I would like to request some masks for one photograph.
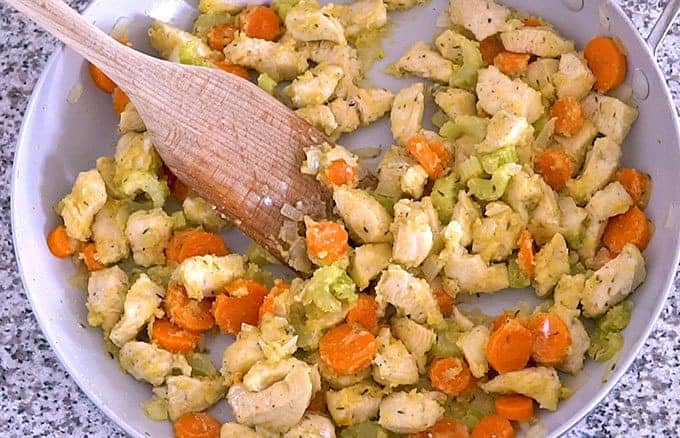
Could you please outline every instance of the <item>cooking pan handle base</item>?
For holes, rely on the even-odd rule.
[[[656,54],[658,48],[672,26],[675,19],[680,11],[680,0],[670,0],[663,10],[660,16],[654,25],[646,40],[652,51]]]

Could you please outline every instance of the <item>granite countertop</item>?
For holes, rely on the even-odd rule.
[[[51,350],[33,315],[19,276],[13,250],[9,216],[11,171],[16,139],[28,99],[49,55],[55,47],[55,41],[3,3],[0,8],[0,288],[3,297],[0,309],[0,436],[97,436],[116,437],[125,435],[85,395],[68,375]],[[680,278],[676,277],[675,287],[661,316],[640,354],[623,378],[601,404],[569,433],[568,437],[676,436],[680,430],[680,393],[677,389],[680,385]],[[659,51],[659,62],[665,74],[677,107],[680,102],[680,27],[677,23]],[[667,0],[616,0],[622,7],[645,36]],[[69,0],[70,5],[81,8],[89,2],[85,0]]]

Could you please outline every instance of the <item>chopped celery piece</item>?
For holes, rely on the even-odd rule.
[[[473,156],[461,163],[458,170],[461,182],[465,183],[474,178],[479,178],[484,175],[483,169],[479,160],[476,156]]]
[[[589,357],[595,361],[602,362],[609,360],[617,354],[623,346],[624,342],[623,336],[617,332],[604,332],[598,329],[593,334],[588,352]]]
[[[437,332],[436,341],[432,348],[431,352],[435,358],[452,357],[462,357],[462,352],[456,343],[463,334],[465,332],[452,320],[446,320],[446,326],[444,329]]]
[[[511,257],[508,262],[508,276],[509,284],[511,288],[524,288],[530,286],[530,279],[525,276],[521,271],[518,264],[516,257]]]
[[[147,269],[146,273],[151,280],[155,283],[165,288],[166,288],[170,281],[174,271],[173,267],[165,265],[156,265],[158,266],[153,266]]]
[[[300,2],[300,0],[274,0],[271,5],[272,9],[277,13],[282,21],[285,21],[288,12]]]
[[[432,189],[431,196],[432,203],[438,214],[440,220],[443,224],[447,224],[451,218],[457,197],[457,193],[462,187],[456,175],[451,174],[447,176],[437,179],[434,184]]]
[[[501,166],[492,176],[491,179],[486,179],[476,178],[470,179],[467,183],[470,193],[480,200],[485,201],[491,201],[498,200],[504,193],[512,176],[516,174],[521,168],[519,165],[512,163]]]
[[[541,131],[543,131],[544,128],[547,123],[551,118],[550,118],[549,114],[544,114],[537,120],[533,123],[534,131],[536,133],[537,137]]]
[[[451,119],[442,111],[441,110],[437,110],[433,115],[431,121],[433,126],[440,128]]]
[[[506,164],[512,163],[516,163],[518,160],[517,152],[514,146],[509,146],[497,150],[494,152],[480,156],[480,162],[484,171],[489,174],[493,174],[498,168]]]
[[[209,62],[202,57],[198,53],[198,44],[194,41],[183,44],[179,50],[179,62],[182,64],[198,66],[205,67],[214,67],[212,63]]]
[[[271,264],[276,263],[276,259],[273,258],[266,250],[256,243],[252,242],[248,248],[245,254],[249,261],[257,265],[262,266]]]
[[[452,41],[460,48],[463,60],[463,64],[459,66],[454,66],[453,72],[449,81],[450,85],[456,87],[474,91],[477,82],[478,72],[484,65],[478,43],[468,39],[462,35],[458,34],[452,36]]]
[[[154,421],[164,421],[168,419],[168,406],[166,400],[153,394],[152,398],[142,403],[142,407],[146,416],[150,419]]]
[[[371,193],[372,197],[376,199],[390,214],[393,214],[394,209],[394,205],[397,201],[395,199],[388,196],[382,195],[375,193]]]
[[[267,289],[271,289],[274,285],[274,278],[272,273],[266,270],[260,268],[257,264],[253,263],[249,263],[246,271],[243,278],[254,280],[264,285]]]
[[[476,144],[485,140],[487,128],[489,122],[488,119],[475,116],[465,115],[461,115],[452,120],[447,122],[440,128],[439,132],[440,136],[447,138],[450,140],[455,140],[465,135],[470,136]]]
[[[277,86],[277,82],[272,79],[267,73],[261,73],[258,77],[257,82],[258,86],[262,89],[273,96],[275,88]]]
[[[206,37],[212,28],[219,25],[231,24],[234,22],[234,18],[227,12],[217,12],[213,13],[207,13],[201,14],[195,19],[193,30],[194,35],[200,38]]]
[[[358,423],[344,429],[339,436],[341,438],[389,438],[393,436],[392,433],[384,429],[376,422],[368,421],[369,422]]]
[[[149,172],[135,171],[128,174],[122,181],[121,188],[122,192],[127,196],[133,198],[141,192],[146,194],[153,204],[153,208],[162,208],[166,199],[169,195],[169,189],[165,180],[161,180],[155,175]]]
[[[190,353],[185,356],[189,365],[192,367],[191,373],[193,377],[214,377],[219,375],[219,373],[214,365],[207,355],[199,353]]]
[[[630,300],[627,300],[609,309],[597,322],[597,328],[603,332],[619,332],[626,328],[630,321],[633,304]]]
[[[335,265],[331,265],[317,269],[310,280],[306,283],[302,296],[302,302],[306,305],[313,303],[319,309],[324,312],[336,312],[340,310],[342,306],[341,301],[352,302],[356,301],[357,297],[355,284],[343,269]]]
[[[170,216],[172,223],[172,229],[173,231],[180,230],[187,227],[187,221],[183,211],[177,211],[173,213]]]

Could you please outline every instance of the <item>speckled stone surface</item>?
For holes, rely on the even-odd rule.
[[[93,405],[68,375],[51,350],[36,322],[21,284],[13,252],[9,213],[10,198],[9,189],[15,142],[27,101],[49,55],[55,47],[55,41],[2,3],[0,9],[0,287],[2,293],[0,303],[0,436],[80,436],[119,437],[125,434]],[[680,276],[676,276],[675,287],[665,308],[642,352],[628,372],[604,401],[569,433],[568,437],[636,437],[640,436],[669,437],[680,436]],[[659,51],[659,60],[673,94],[677,107],[680,103],[680,27],[677,23]],[[644,36],[667,1],[618,0]],[[69,0],[70,4],[80,8],[89,2],[81,0]]]

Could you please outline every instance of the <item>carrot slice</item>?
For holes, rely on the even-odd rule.
[[[349,165],[343,160],[335,160],[326,168],[324,174],[328,187],[335,187],[354,183],[357,178],[357,172],[355,168]]]
[[[496,413],[508,420],[525,422],[530,420],[534,415],[534,407],[532,398],[517,394],[513,394],[511,395],[500,395],[495,401],[495,405]]]
[[[472,431],[471,438],[515,438],[515,432],[510,422],[505,418],[497,414],[493,414],[483,418]]]
[[[619,45],[614,39],[607,37],[594,37],[586,46],[584,50],[584,56],[590,69],[593,73],[596,79],[596,87],[598,91],[605,93],[621,85],[625,79],[627,72],[627,60],[625,54]]]
[[[572,97],[565,97],[557,100],[553,105],[550,112],[551,117],[556,118],[555,125],[555,132],[560,135],[567,137],[571,137],[580,131],[585,122],[585,117],[581,105],[578,100]]]
[[[350,324],[356,324],[364,329],[373,333],[377,333],[378,323],[378,306],[376,300],[369,295],[363,293],[358,295],[357,301],[351,309],[347,312],[346,321]]]
[[[635,203],[639,208],[644,209],[648,203],[651,193],[651,180],[650,176],[634,168],[621,168],[617,174],[617,179],[624,187]]]
[[[443,316],[447,317],[451,315],[453,310],[453,297],[448,293],[444,290],[440,288],[436,288],[434,291],[435,298],[439,306],[441,312]]]
[[[497,55],[505,50],[501,40],[497,35],[493,35],[482,40],[479,44],[479,49],[481,53],[483,61],[486,65],[493,65],[495,59]]]
[[[605,229],[602,240],[605,245],[613,254],[618,255],[627,243],[631,243],[635,245],[642,251],[647,247],[652,234],[651,224],[645,213],[636,206],[632,206],[626,213],[610,218]]]
[[[256,6],[249,10],[246,15],[243,24],[243,31],[250,37],[273,41],[277,39],[281,33],[281,21],[279,17],[272,8],[264,6]]]
[[[529,62],[531,55],[524,53],[518,53],[503,51],[494,57],[493,63],[500,71],[509,76],[516,77],[526,73],[528,68]]]
[[[276,280],[274,286],[269,293],[265,297],[262,304],[259,309],[259,321],[261,322],[264,318],[264,316],[269,314],[278,315],[280,311],[277,307],[276,298],[289,290],[290,286],[289,284],[281,280]]]
[[[130,101],[129,97],[119,88],[117,86],[112,93],[112,102],[114,111],[118,114],[121,114],[125,109],[125,108]]]
[[[107,267],[95,258],[96,249],[96,245],[93,243],[88,243],[82,248],[81,252],[82,258],[89,272],[91,272],[103,269]]]
[[[152,341],[161,348],[174,353],[188,353],[195,350],[201,338],[200,334],[182,328],[177,326],[166,319],[158,319],[153,322],[150,335]]]
[[[375,337],[369,332],[355,325],[346,324],[342,324],[331,329],[323,335],[319,343],[319,348],[320,358],[329,369],[334,373],[340,375],[346,375],[353,374],[366,368],[370,365],[377,352],[377,343]]]
[[[409,438],[469,438],[469,432],[466,425],[454,419],[440,419],[429,429],[425,431],[409,435]]]
[[[545,180],[553,189],[558,191],[563,189],[571,176],[573,171],[573,163],[566,153],[556,148],[549,148],[542,151],[537,157],[534,163],[534,168]]]
[[[339,260],[346,255],[349,250],[348,239],[348,234],[344,227],[337,222],[329,221],[325,221],[312,224],[306,228],[306,233],[307,251],[316,258],[325,264],[329,264]]]
[[[197,413],[193,412],[184,414],[175,422],[173,426],[175,438],[219,438],[220,435],[221,423],[211,415],[207,413]]]
[[[518,265],[523,275],[528,278],[534,277],[535,265],[533,245],[533,239],[531,233],[525,229],[520,235],[518,244],[519,248],[517,259]]]
[[[113,81],[96,66],[92,63],[88,63],[88,69],[90,73],[92,79],[95,85],[101,90],[109,94],[113,93],[117,86]]]
[[[544,22],[540,19],[535,17],[530,17],[523,20],[523,25],[527,27],[539,27],[544,26]]]
[[[535,315],[531,318],[528,327],[531,332],[533,337],[532,358],[538,363],[546,365],[556,365],[567,355],[572,342],[569,330],[565,323],[556,314],[548,312],[543,312]]]
[[[215,50],[221,51],[234,40],[235,35],[238,29],[232,25],[223,24],[221,25],[217,25],[212,27],[208,33],[207,38],[208,45]]]
[[[215,64],[218,68],[224,71],[238,76],[248,80],[251,79],[247,69],[242,66],[234,64],[229,63],[224,61],[220,61]]]
[[[429,140],[424,136],[417,134],[410,139],[407,143],[407,148],[411,154],[425,170],[431,178],[435,179],[441,176],[448,161],[448,155],[441,141],[435,140]]]
[[[225,294],[221,294],[217,296],[213,305],[213,313],[217,324],[222,332],[228,333],[234,335],[238,334],[241,330],[242,324],[256,325],[258,322],[259,310],[268,291],[263,285],[253,280],[247,279],[238,279],[231,282],[226,288],[230,295]]]
[[[178,230],[174,233],[169,241],[165,251],[166,259],[169,261],[176,263],[180,263],[179,254],[186,238],[191,234],[196,232],[200,229],[195,228],[191,229]]]
[[[58,225],[50,231],[47,237],[47,245],[50,251],[55,257],[64,258],[71,256],[76,252],[78,245],[77,241],[68,236],[66,229],[64,225]]]
[[[429,371],[429,377],[433,387],[450,396],[457,396],[464,392],[471,384],[473,380],[471,373],[467,364],[462,359],[454,357],[449,357],[435,360],[432,364]]]
[[[166,257],[169,261],[180,263],[190,257],[210,254],[217,256],[224,256],[228,254],[228,249],[221,236],[217,234],[208,232],[198,229],[189,229],[175,232],[170,240],[166,249]]]
[[[211,302],[208,298],[201,301],[190,299],[187,295],[184,287],[179,284],[171,284],[166,292],[164,299],[164,308],[171,322],[182,328],[196,332],[200,332],[209,330],[215,325],[215,321],[211,311]]]
[[[515,318],[509,318],[491,333],[486,352],[487,358],[491,366],[497,371],[501,373],[519,370],[525,367],[532,353],[532,334],[530,330],[525,327]]]

